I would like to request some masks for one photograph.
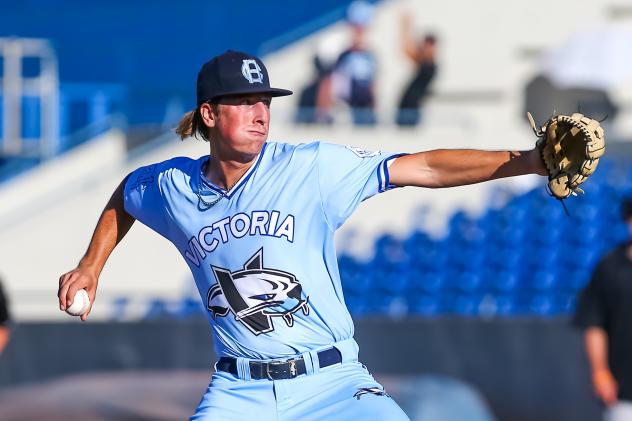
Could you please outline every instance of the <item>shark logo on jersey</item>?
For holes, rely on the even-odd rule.
[[[293,274],[275,269],[263,268],[263,249],[259,249],[244,265],[243,269],[232,273],[229,269],[211,266],[218,282],[210,288],[207,295],[207,307],[214,319],[227,316],[231,311],[235,318],[256,335],[275,330],[272,321],[272,317],[281,317],[288,326],[292,327],[294,323],[294,313],[301,309],[304,315],[309,315],[308,297],[302,298],[302,287]]]

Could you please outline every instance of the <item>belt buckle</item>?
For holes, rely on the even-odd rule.
[[[290,378],[296,378],[297,374],[296,360],[291,360],[284,362],[270,362],[266,364],[266,377],[270,380],[277,380],[273,376],[274,373],[278,373],[276,371],[273,373],[270,369],[273,366],[283,366],[289,363],[289,370]]]

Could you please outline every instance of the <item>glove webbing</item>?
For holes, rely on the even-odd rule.
[[[530,112],[527,112],[527,116],[533,131],[536,136],[540,139],[544,136],[544,131],[537,128],[535,121]],[[546,186],[546,190],[549,195],[554,198],[560,202],[564,210],[566,216],[570,217],[570,213],[563,199],[556,197],[552,192],[547,182]],[[544,144],[540,148],[540,156],[546,168],[546,162],[544,159]],[[583,194],[584,192],[582,189],[578,188],[572,191],[572,195],[577,195],[576,190]],[[585,133],[588,133],[587,129]],[[579,129],[584,129],[583,127]],[[549,175],[549,180],[551,179]]]

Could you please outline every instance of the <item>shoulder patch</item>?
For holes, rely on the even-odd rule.
[[[356,155],[361,158],[367,158],[377,156],[381,154],[381,151],[369,151],[355,146],[347,145],[346,148],[351,151]]]
[[[131,184],[130,189],[134,190],[143,191],[150,184],[154,182],[154,176],[156,164],[155,164],[139,169],[135,175],[135,177],[132,181],[133,184]]]

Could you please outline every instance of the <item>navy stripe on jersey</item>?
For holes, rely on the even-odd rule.
[[[390,183],[389,178],[389,170],[388,172],[389,161],[393,160],[399,157],[409,155],[405,153],[393,155],[387,158],[378,166],[377,171],[379,186],[379,193],[384,192],[390,189],[399,187]]]

